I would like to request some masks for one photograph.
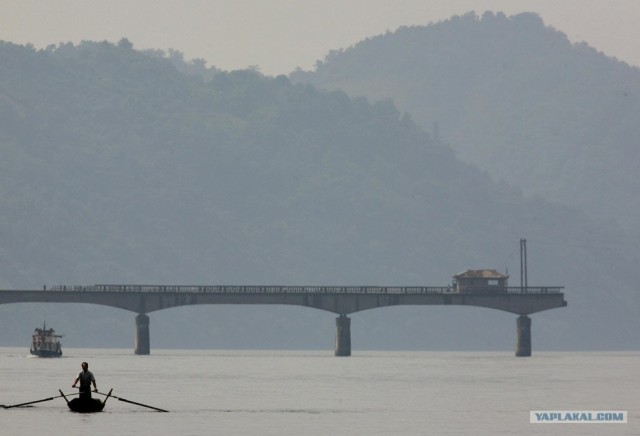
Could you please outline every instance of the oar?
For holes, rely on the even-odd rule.
[[[116,395],[105,394],[101,392],[97,392],[98,394],[117,399],[120,401],[148,408],[161,412],[169,412],[166,410],[158,408],[148,405],[136,402],[119,397],[115,396]]]
[[[52,400],[56,398],[64,397],[64,393],[63,395],[60,395],[43,399],[12,405],[1,405],[2,408],[7,409],[24,406]],[[72,395],[76,395],[74,394],[69,394]]]
[[[59,391],[61,395],[64,399],[67,404],[69,404],[69,400],[67,399],[65,395],[61,390],[60,388]]]
[[[113,389],[110,389],[110,390],[107,395],[104,401],[103,402],[103,406],[105,405],[107,401],[110,397]]]

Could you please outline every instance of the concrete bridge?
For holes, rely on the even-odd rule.
[[[530,314],[567,305],[564,299],[563,287],[505,287],[497,291],[493,289],[476,289],[465,293],[451,287],[314,286],[177,286],[155,285],[83,285],[77,286],[56,286],[42,290],[0,290],[0,304],[36,302],[59,303],[84,303],[104,305],[136,312],[135,354],[145,355],[150,353],[149,312],[185,305],[208,304],[278,304],[304,306],[332,312],[339,315],[336,319],[335,356],[350,356],[351,350],[350,318],[346,315],[365,310],[389,306],[408,305],[464,305],[484,307],[506,311],[517,315],[516,356],[531,356],[531,323]]]

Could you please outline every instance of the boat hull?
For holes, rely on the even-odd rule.
[[[80,413],[91,413],[100,412],[104,409],[105,403],[99,400],[94,398],[90,399],[85,399],[75,398],[67,403],[70,410]]]
[[[32,355],[34,355],[38,357],[51,358],[56,357],[60,357],[62,356],[62,352],[61,350],[57,351],[45,350],[37,350],[31,349],[30,351]]]

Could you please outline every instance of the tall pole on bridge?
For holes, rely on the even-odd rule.
[[[521,314],[516,321],[516,357],[527,357],[531,356],[531,351],[532,347],[531,340],[531,319],[525,314]],[[520,284],[521,292],[526,292],[528,288],[527,254],[526,239],[520,239]]]
[[[526,289],[528,286],[528,281],[527,260],[527,256],[526,239],[520,239],[520,287]]]

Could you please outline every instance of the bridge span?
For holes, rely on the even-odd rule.
[[[531,320],[528,315],[545,310],[567,306],[562,287],[504,287],[498,291],[494,289],[479,289],[463,292],[451,287],[358,286],[237,286],[111,285],[63,285],[41,290],[0,290],[0,304],[37,302],[54,303],[85,303],[109,306],[127,310],[137,313],[134,353],[143,355],[150,354],[150,334],[148,313],[174,307],[201,304],[271,304],[303,306],[328,311],[339,315],[336,320],[335,356],[350,356],[351,350],[350,318],[346,315],[365,310],[389,306],[408,305],[466,305],[483,307],[506,311],[518,315],[516,322],[516,356],[531,356]]]

